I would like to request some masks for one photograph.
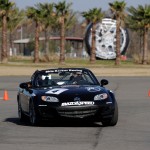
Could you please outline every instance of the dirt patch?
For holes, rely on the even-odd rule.
[[[99,68],[98,68],[93,67],[88,69],[91,69],[96,76],[150,76],[150,69],[148,68],[107,68],[103,67]],[[31,66],[33,67],[27,66],[0,66],[0,76],[29,76],[27,75],[31,76],[35,70],[47,69],[47,67],[43,68],[45,67],[40,67],[34,66],[36,67]]]

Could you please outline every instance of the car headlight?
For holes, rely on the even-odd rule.
[[[102,100],[107,99],[108,96],[107,93],[101,93],[103,94],[99,94],[94,97],[95,102],[97,100]]]
[[[59,102],[58,98],[51,96],[42,96],[41,99],[46,102]]]

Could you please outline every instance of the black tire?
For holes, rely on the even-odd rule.
[[[20,100],[18,100],[18,115],[20,122],[23,122],[27,120],[27,116],[23,113]]]
[[[115,108],[114,113],[112,117],[112,118],[102,120],[102,125],[105,126],[115,126],[117,124],[118,120],[118,105],[116,101],[115,104]]]
[[[38,125],[40,121],[40,117],[35,108],[33,101],[30,101],[29,108],[29,117],[31,125],[34,126]]]

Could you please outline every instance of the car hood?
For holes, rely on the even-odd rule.
[[[53,88],[41,89],[38,90],[38,94],[41,95],[47,95],[56,97],[62,102],[75,101],[75,100],[79,101],[77,100],[84,101],[92,101],[95,95],[102,93],[107,93],[107,90],[104,88],[100,86],[90,86],[72,85],[69,85],[65,86],[57,87]]]

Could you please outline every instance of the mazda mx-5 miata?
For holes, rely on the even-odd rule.
[[[31,124],[32,125],[36,125],[40,123],[44,119],[54,119],[59,120],[63,119],[86,120],[94,122],[101,122],[103,126],[113,126],[117,124],[118,118],[118,106],[113,92],[105,87],[103,86],[108,84],[108,81],[105,79],[103,79],[99,82],[94,74],[89,69],[83,68],[56,68],[58,69],[53,69],[39,70],[35,71],[31,77],[31,81],[20,83],[17,96],[18,108],[18,113],[20,121],[24,121],[28,116]]]

